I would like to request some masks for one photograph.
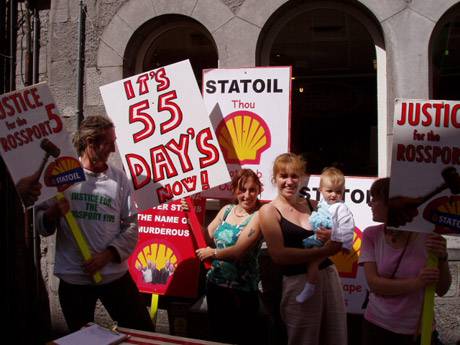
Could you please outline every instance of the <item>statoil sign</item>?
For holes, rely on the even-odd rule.
[[[203,78],[203,97],[213,125],[229,171],[231,176],[242,168],[249,168],[256,171],[263,184],[263,190],[261,196],[262,200],[272,200],[277,193],[270,181],[272,164],[276,156],[289,150],[291,79],[291,67],[259,67],[257,68],[225,69],[212,69],[204,71]],[[217,198],[227,198],[231,196],[229,184],[224,184],[205,192],[206,196]]]

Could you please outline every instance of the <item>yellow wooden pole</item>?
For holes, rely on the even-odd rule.
[[[152,320],[154,324],[156,323],[156,319],[158,307],[159,294],[152,294],[151,300],[150,313],[151,320]]]
[[[422,318],[421,341],[421,345],[431,345],[432,327],[434,316],[434,304],[435,288],[435,284],[431,284],[425,288],[424,300],[423,307]],[[430,252],[428,255],[427,263],[427,267],[432,268],[438,267],[438,257]]]
[[[70,210],[64,216],[74,238],[80,250],[85,261],[90,260],[92,257],[87,241],[78,224],[74,216]],[[92,277],[94,282],[98,283],[102,281],[102,276],[100,272],[96,272]],[[56,196],[57,200],[65,199],[64,193],[58,193]]]

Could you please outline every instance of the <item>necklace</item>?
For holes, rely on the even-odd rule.
[[[240,205],[237,205],[234,212],[235,216],[239,218],[244,217],[246,217],[250,214],[239,206]],[[238,214],[238,210],[241,208],[241,212],[242,213]]]

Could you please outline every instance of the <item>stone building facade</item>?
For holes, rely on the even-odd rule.
[[[460,53],[456,52],[460,44],[460,2],[456,0],[301,0],[294,1],[277,0],[86,0],[86,38],[84,80],[84,116],[105,113],[99,90],[100,86],[166,63],[174,62],[180,57],[189,57],[199,80],[202,68],[229,68],[289,64],[293,66],[293,115],[292,137],[294,149],[309,155],[310,148],[303,138],[304,123],[310,122],[319,130],[336,122],[338,130],[343,124],[338,116],[348,117],[347,123],[358,121],[364,123],[361,128],[345,127],[352,137],[364,136],[352,142],[350,152],[340,152],[352,162],[363,162],[361,169],[351,168],[349,174],[358,175],[384,176],[388,175],[392,140],[393,104],[394,98],[425,98],[460,99],[460,94],[452,91],[460,71]],[[51,0],[49,9],[41,10],[40,80],[47,80],[69,130],[76,129],[76,88],[79,0]],[[447,296],[437,300],[437,314],[442,337],[450,344],[460,339],[460,295],[459,288],[460,242],[452,237],[449,241],[453,285]],[[44,271],[47,276],[55,325],[59,327],[63,321],[58,316],[57,285],[52,276],[53,243],[48,240],[45,244]],[[369,147],[359,157],[354,154],[363,147]],[[334,155],[333,147],[324,147],[324,151]]]

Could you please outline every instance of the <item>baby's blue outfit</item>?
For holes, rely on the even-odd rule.
[[[317,211],[313,211],[309,219],[309,221],[312,227],[312,231],[316,233],[303,240],[303,244],[305,248],[319,247],[323,246],[323,242],[317,239],[316,231],[321,228],[325,228],[332,229],[333,225],[331,214],[329,211],[329,204],[322,199],[319,203]]]

